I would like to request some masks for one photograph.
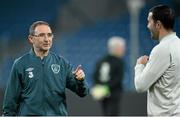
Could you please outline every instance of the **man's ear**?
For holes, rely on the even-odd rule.
[[[156,22],[156,28],[160,29],[162,27],[162,23],[158,20]]]
[[[32,44],[33,44],[33,37],[34,36],[30,35],[28,37],[29,42]]]

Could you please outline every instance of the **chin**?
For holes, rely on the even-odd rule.
[[[155,35],[151,34],[151,38],[154,40],[158,40],[158,39]]]
[[[50,48],[42,48],[42,51],[47,52],[45,51],[49,51]]]
[[[50,49],[49,45],[48,47],[44,47],[41,49],[48,50]]]

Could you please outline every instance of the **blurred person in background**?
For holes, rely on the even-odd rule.
[[[151,52],[150,57],[149,57],[145,55],[137,59],[137,63],[135,67],[135,87],[138,92],[148,92],[147,105],[148,115],[151,116],[180,116],[180,41],[173,29],[175,21],[175,17],[174,10],[169,7],[165,5],[158,5],[150,9],[147,20],[148,20],[148,24],[147,26],[149,30],[151,33],[151,37],[159,41],[159,44],[154,47]]]
[[[125,51],[125,41],[123,38],[116,36],[112,37],[108,40],[108,54],[99,61],[97,62],[95,71],[94,72],[94,86],[91,91],[91,93],[94,99],[100,102],[102,107],[103,113],[103,115],[108,116],[119,115],[120,107],[119,107],[121,96],[122,88],[122,84],[124,73],[124,63],[123,58]]]
[[[64,116],[68,115],[67,110],[66,101],[65,88],[67,88],[74,92],[81,97],[87,96],[88,92],[88,88],[87,84],[85,80],[85,75],[83,71],[79,65],[74,72],[71,65],[65,59],[50,51],[52,45],[53,35],[52,31],[48,23],[43,21],[37,21],[32,24],[29,30],[29,38],[28,36],[29,41],[32,45],[32,49],[26,54],[15,60],[12,69],[10,76],[10,79],[8,83],[4,98],[3,107],[3,114],[8,116],[35,115],[41,116],[44,115],[53,115]]]

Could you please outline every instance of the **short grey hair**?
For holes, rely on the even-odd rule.
[[[109,54],[113,55],[115,51],[115,49],[118,47],[116,46],[122,45],[120,46],[125,46],[125,42],[126,43],[124,38],[118,36],[114,36],[112,37],[108,40],[107,47],[108,45],[108,50]]]
[[[40,25],[46,25],[50,27],[50,26],[47,22],[43,21],[37,21],[35,22],[30,26],[29,31],[29,35],[34,35],[35,33],[35,28]]]

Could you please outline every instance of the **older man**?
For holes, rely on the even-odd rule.
[[[95,69],[94,76],[94,88],[92,89],[92,93],[93,97],[101,102],[102,106],[103,114],[108,116],[119,115],[120,107],[119,109],[120,97],[121,99],[122,84],[124,72],[124,63],[122,58],[123,58],[125,51],[125,41],[123,38],[116,36],[112,37],[108,40],[108,55],[107,55],[97,62],[96,71]]]
[[[3,107],[3,111],[4,115],[13,116],[17,116],[36,115],[40,116],[47,115],[53,115],[64,116],[68,115],[67,110],[66,102],[65,89],[66,88],[70,89],[81,97],[85,97],[88,93],[88,89],[87,84],[85,80],[85,75],[83,71],[79,65],[74,72],[72,67],[66,60],[52,52],[49,51],[52,45],[53,34],[50,27],[48,23],[43,21],[37,21],[32,24],[29,31],[29,41],[32,45],[30,52],[15,60],[11,73],[9,82],[5,93]]]

